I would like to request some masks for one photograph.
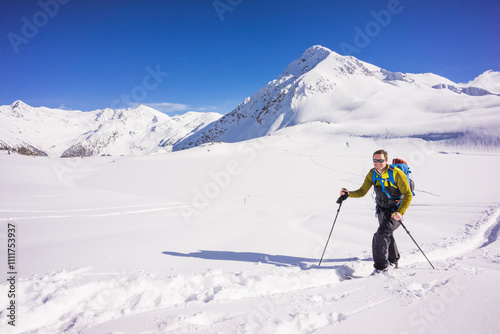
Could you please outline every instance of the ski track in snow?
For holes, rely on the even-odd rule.
[[[429,252],[431,260],[443,261],[450,258],[459,257],[478,249],[483,248],[497,240],[498,235],[500,228],[500,204],[496,204],[486,211],[481,218],[474,222],[465,226],[465,230],[463,234],[455,237],[450,240],[434,245],[434,250]]]
[[[437,265],[436,276],[448,272],[448,276],[441,275],[431,282],[408,278],[418,278],[419,270],[415,265],[426,265],[418,250],[409,255],[405,255],[406,263],[405,268],[390,271],[380,276],[345,281],[343,277],[346,271],[366,273],[371,267],[371,263],[361,261],[340,263],[336,266],[321,269],[315,266],[268,267],[256,272],[235,272],[211,269],[203,273],[186,274],[171,276],[159,273],[92,273],[87,269],[67,270],[21,279],[18,283],[20,312],[23,316],[23,333],[100,333],[110,326],[132,324],[137,317],[146,318],[151,327],[146,331],[141,327],[140,332],[167,333],[198,331],[217,332],[218,327],[234,323],[236,333],[309,333],[321,329],[327,329],[369,309],[397,300],[404,305],[411,305],[430,294],[437,294],[440,289],[445,289],[458,273],[451,271],[459,266],[450,259],[459,258],[485,247],[496,241],[500,226],[500,205],[495,205],[488,210],[475,222],[466,226],[463,234],[447,241],[425,246],[435,248],[428,253],[429,259]],[[171,206],[131,211],[115,211],[141,205],[103,208],[68,210],[63,212],[82,212],[98,210],[116,210],[112,212],[84,216],[109,216],[118,214],[141,213],[176,208]],[[366,287],[366,280],[381,286],[380,296],[374,296],[368,301],[363,291]],[[34,219],[60,217],[64,215],[21,217],[21,219]],[[4,210],[0,212],[53,212],[29,210]],[[340,293],[335,290],[347,283],[351,288]],[[473,276],[477,274],[473,268],[462,267]],[[0,286],[2,295],[6,294],[7,283]],[[300,228],[297,222],[292,224],[296,228]],[[13,333],[8,327],[6,333]]]
[[[108,217],[112,216],[132,214],[139,214],[177,209],[187,208],[195,206],[195,205],[184,203],[173,203],[151,204],[139,205],[123,206],[100,208],[94,208],[67,210],[24,210],[4,209],[0,209],[0,213],[46,213],[52,212],[56,214],[51,215],[29,216],[0,217],[0,221],[9,221],[47,219],[62,218]],[[102,213],[86,214],[73,215],[64,213],[89,212],[93,211],[106,211]],[[128,209],[142,207],[146,207],[149,206],[159,206],[155,208],[136,210],[116,210],[119,209]]]
[[[166,203],[158,203],[156,204],[146,204],[136,205],[118,206],[95,208],[76,209],[68,210],[31,210],[9,209],[0,209],[0,212],[16,212],[29,213],[40,212],[45,213],[54,212],[58,213],[75,212],[97,211],[100,210],[113,210],[118,209],[139,207],[154,206],[162,206]],[[168,203],[169,205],[178,204],[184,204],[180,202],[174,202],[172,203]]]

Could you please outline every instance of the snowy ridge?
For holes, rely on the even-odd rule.
[[[51,109],[43,107],[35,108],[17,100],[11,106],[0,106],[0,117],[2,132],[0,139],[0,149],[16,151],[23,154],[59,156],[66,157],[106,155],[121,156],[119,155],[132,156],[149,154],[161,151],[171,151],[171,144],[217,119],[222,115],[214,113],[196,113],[192,112],[187,115],[177,116],[172,118],[152,108],[142,105],[136,108],[122,109],[113,110],[109,108],[87,112]]]
[[[500,72],[498,71],[488,70],[473,80],[466,84],[461,84],[461,86],[474,87],[478,87],[491,92],[495,94],[500,94]]]
[[[456,145],[461,145],[465,142],[475,145],[497,145],[499,138],[495,130],[485,130],[484,128],[496,129],[500,124],[497,115],[500,109],[500,97],[483,88],[473,86],[481,82],[472,82],[466,85],[458,85],[447,79],[433,74],[409,74],[388,71],[349,56],[342,56],[321,46],[314,46],[305,51],[302,57],[292,62],[281,75],[244,101],[237,108],[214,123],[175,144],[173,149],[180,150],[211,142],[236,142],[264,136],[286,127],[318,121],[332,123],[332,131],[349,135],[397,137],[409,135],[421,138],[442,138],[449,141],[451,132]],[[476,120],[481,126],[457,120],[469,119],[474,114],[482,114]],[[490,72],[487,78],[493,78]],[[476,136],[477,132],[485,135]],[[443,121],[448,125],[444,128]]]
[[[476,87],[461,87],[453,85],[439,84],[434,86],[431,88],[440,89],[447,89],[453,92],[460,94],[462,93],[468,95],[473,96],[477,96],[492,95],[492,93],[484,89]]]

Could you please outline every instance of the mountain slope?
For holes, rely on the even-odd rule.
[[[360,136],[412,136],[429,139],[449,140],[450,138],[473,143],[478,141],[477,135],[487,135],[487,145],[498,145],[500,141],[492,125],[500,125],[496,115],[500,109],[500,98],[485,89],[472,86],[461,86],[445,78],[432,74],[408,74],[388,71],[349,56],[342,56],[320,46],[314,46],[305,51],[302,57],[292,62],[282,74],[247,99],[234,110],[209,126],[174,145],[174,150],[180,150],[215,141],[234,142],[265,136],[285,127],[317,121],[332,123],[336,132]]]
[[[35,108],[28,105],[20,101],[16,101],[9,106],[0,106],[0,125],[1,131],[0,144],[3,149],[7,149],[15,151],[24,151],[28,154],[43,155],[60,156],[65,148],[70,146],[79,135],[93,129],[92,122],[93,115],[89,113],[56,109],[51,109],[43,107]]]
[[[133,109],[106,110],[98,112],[96,116],[98,128],[79,137],[74,144],[63,153],[61,157],[81,156],[110,155],[114,156],[123,155],[142,155],[156,152],[161,148],[168,150],[173,143],[194,131],[219,118],[220,114],[210,113],[196,113],[192,112],[188,114],[171,118],[149,107],[140,106]]]

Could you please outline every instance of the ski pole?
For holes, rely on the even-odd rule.
[[[336,203],[340,204],[339,205],[332,227],[326,244],[318,266],[321,266],[322,260],[328,245],[332,232],[336,222],[338,216],[342,205],[342,203],[348,196],[349,195],[345,194],[341,196],[340,196],[337,201]]]
[[[429,263],[434,270],[435,268],[425,254],[418,244],[412,236],[408,230],[403,223],[403,220],[401,220],[400,223],[401,225],[405,230],[421,252]]]

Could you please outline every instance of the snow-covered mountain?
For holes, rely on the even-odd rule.
[[[19,100],[10,105],[0,107],[0,149],[16,151],[25,154],[43,155],[69,157],[75,156],[118,155],[132,156],[153,153],[160,150],[169,151],[173,143],[221,117],[218,113],[202,113],[190,112],[181,116],[170,117],[152,108],[142,105],[136,108],[122,109],[104,109],[87,112],[45,108],[46,107],[32,107]]]
[[[314,46],[305,51],[302,57],[292,62],[282,74],[247,99],[231,112],[208,126],[175,144],[173,150],[180,150],[215,141],[236,142],[264,136],[286,127],[317,121],[331,123],[334,130],[340,133],[359,136],[416,137],[431,140],[444,140],[459,144],[500,145],[500,136],[496,133],[499,126],[500,97],[495,94],[500,81],[499,72],[489,71],[467,84],[458,84],[436,74],[409,74],[388,71],[350,56],[342,56],[322,46]]]
[[[487,71],[468,83],[460,84],[432,73],[412,74],[388,71],[350,56],[342,56],[322,46],[313,46],[287,67],[283,73],[244,101],[233,111],[223,116],[215,113],[190,113],[172,118],[146,106],[119,110],[106,109],[87,112],[31,107],[20,101],[0,108],[0,148],[14,150],[21,153],[52,156],[141,155],[162,151],[181,150],[212,142],[237,142],[269,135],[285,127],[314,122],[330,123],[332,133],[366,137],[411,137],[460,145],[500,146],[500,135],[497,130],[500,126],[500,72]]]
[[[500,72],[496,71],[488,70],[473,80],[466,84],[463,85],[468,86],[472,86],[479,87],[494,93],[500,94]]]

